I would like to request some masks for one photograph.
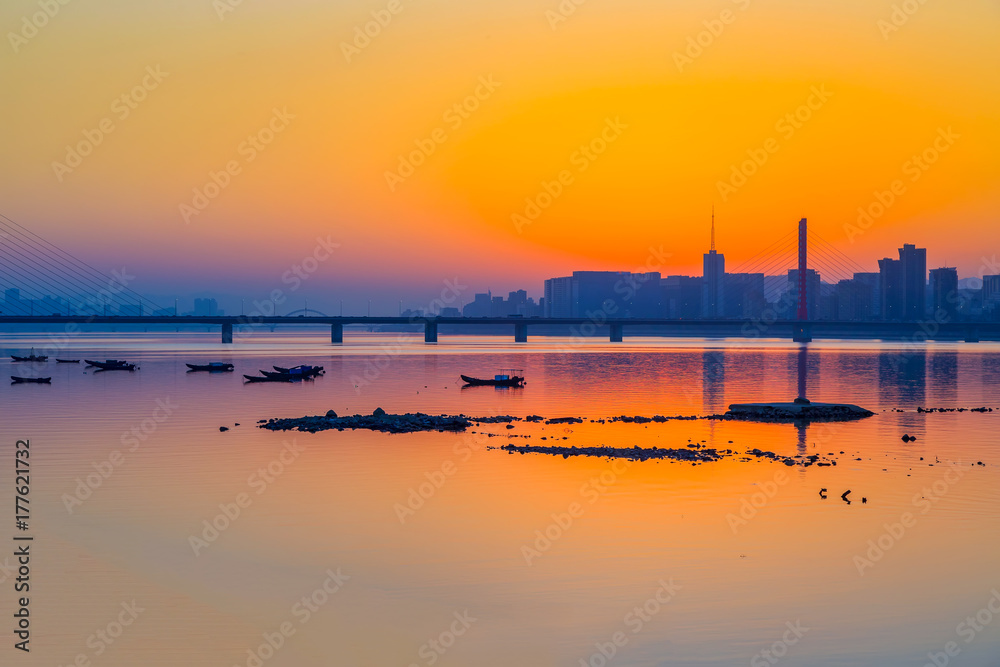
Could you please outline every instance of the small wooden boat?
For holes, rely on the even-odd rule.
[[[516,374],[518,372],[524,372],[519,369],[503,369],[492,378],[494,379],[481,379],[463,375],[460,376],[464,383],[469,386],[519,387],[523,387],[525,383],[525,378]]]
[[[35,355],[33,352],[30,356],[21,356],[11,355],[12,360],[16,362],[46,362],[49,357],[42,355]]]
[[[273,366],[274,370],[280,373],[283,373],[295,375],[304,375],[308,377],[315,377],[324,373],[324,367],[320,366],[302,365],[288,368]]]
[[[311,379],[312,377],[301,374],[282,373],[274,371],[261,370],[260,372],[262,376],[277,380],[286,380],[290,381],[295,380]]]
[[[57,358],[56,361],[58,363],[80,363],[80,359],[61,359]]]
[[[276,377],[271,377],[263,375],[261,376],[252,376],[243,374],[243,376],[247,382],[255,383],[264,382],[291,382],[292,380],[290,377],[283,375]]]
[[[85,360],[88,366],[95,367],[101,370],[136,370],[136,364],[130,364],[125,361],[117,360],[107,360],[103,362],[92,360]]]
[[[116,360],[106,360],[105,362],[101,362],[92,360],[85,360],[88,366],[95,367],[100,371],[133,371],[137,369],[137,365],[128,363],[124,361]]]
[[[47,384],[51,384],[51,377],[37,378],[28,378],[16,376],[11,375],[12,384],[25,383]]]
[[[215,372],[232,372],[235,368],[233,364],[221,362],[211,362],[207,364],[193,364],[187,363],[190,372],[198,371]]]

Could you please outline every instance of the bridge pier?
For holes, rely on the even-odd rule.
[[[221,341],[224,344],[229,344],[233,343],[233,325],[229,323],[222,324]]]
[[[515,342],[520,343],[527,343],[527,333],[528,327],[526,323],[516,323],[515,326]]]
[[[812,342],[811,327],[808,323],[801,322],[794,325],[793,330],[793,342],[805,343]]]
[[[964,342],[971,343],[976,343],[980,342],[980,336],[978,327],[973,326],[969,326],[966,330]]]
[[[331,325],[331,344],[343,344],[343,324],[336,323]]]
[[[623,324],[614,324],[613,322],[610,326],[610,342],[622,342],[623,338]]]
[[[426,321],[425,324],[425,343],[438,343],[438,326],[436,322]]]

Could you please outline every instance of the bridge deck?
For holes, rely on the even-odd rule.
[[[800,321],[635,319],[550,318],[376,317],[260,316],[109,316],[0,316],[0,325],[68,325],[72,324],[149,325],[204,325],[221,327],[223,342],[230,343],[257,327],[279,325],[330,325],[332,343],[343,343],[343,326],[407,325],[424,327],[425,342],[436,343],[442,325],[510,327],[517,342],[525,342],[531,328],[548,327],[565,327],[575,336],[590,337],[604,331],[612,342],[621,341],[625,331],[637,327],[654,328],[657,335],[685,337],[734,337],[807,341],[815,339],[898,340],[917,342],[940,340],[975,342],[982,340],[1000,340],[1000,322],[937,322],[933,321],[897,322]]]

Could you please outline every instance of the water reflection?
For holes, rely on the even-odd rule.
[[[879,382],[880,396],[885,400],[898,404],[925,405],[926,401],[927,351],[925,347],[913,347],[900,350],[885,351],[878,354]]]

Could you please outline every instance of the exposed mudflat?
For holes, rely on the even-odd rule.
[[[637,446],[626,448],[604,446],[594,447],[559,446],[541,446],[508,444],[497,448],[512,453],[527,454],[531,453],[555,455],[567,458],[571,456],[582,456],[608,458],[622,458],[635,461],[666,459],[698,464],[718,461],[727,458],[741,457],[744,461],[763,458],[783,463],[787,466],[837,466],[836,461],[822,459],[819,455],[797,456],[783,456],[773,452],[755,449],[740,453],[730,449],[705,448],[697,444],[690,444],[685,448],[661,448],[657,447],[643,448]]]

